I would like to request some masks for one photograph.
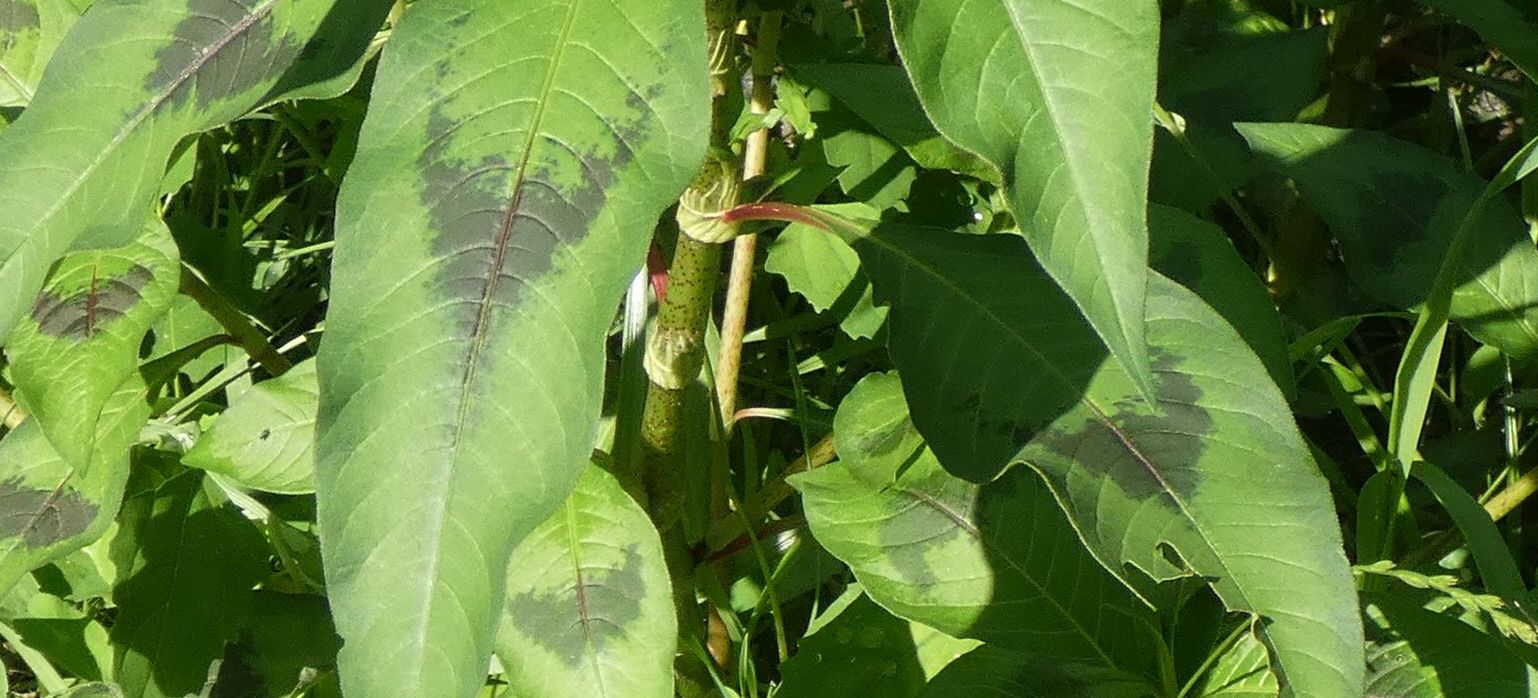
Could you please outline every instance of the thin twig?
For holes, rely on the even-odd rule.
[[[718,402],[723,425],[729,434],[734,422],[738,382],[751,286],[756,260],[756,234],[741,234],[734,242],[721,330],[721,340],[716,378]],[[776,52],[782,13],[778,11],[765,11],[761,17],[753,57],[752,71],[753,85],[749,108],[753,114],[767,114],[773,106],[774,97],[772,81],[777,59]],[[744,148],[742,175],[744,182],[764,173],[768,142],[768,128],[759,128],[748,136]]]

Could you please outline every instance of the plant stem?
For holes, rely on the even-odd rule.
[[[1375,52],[1380,44],[1384,22],[1388,15],[1387,3],[1382,0],[1369,0],[1335,10],[1336,21],[1331,38],[1331,52],[1329,63],[1331,73],[1329,94],[1323,119],[1325,124],[1340,127],[1359,126],[1371,96]]]
[[[688,485],[706,474],[689,472],[685,449],[688,435],[713,425],[688,423],[686,408],[690,390],[696,388],[705,355],[704,337],[720,265],[720,239],[729,239],[735,228],[714,215],[735,205],[740,185],[740,169],[730,154],[730,130],[736,117],[727,98],[733,76],[735,0],[706,0],[706,24],[712,99],[709,155],[699,175],[680,199],[678,217],[680,229],[670,270],[666,296],[661,300],[655,329],[649,337],[644,364],[649,381],[641,427],[644,466],[643,483],[648,510],[661,538],[678,615],[681,648],[697,644],[704,627],[693,580],[694,562],[686,518]],[[676,656],[675,671],[679,694],[689,697],[708,694],[712,682],[707,668],[686,652]]]
[[[231,336],[235,337],[248,354],[274,377],[281,375],[292,368],[293,364],[273,346],[264,333],[252,324],[248,318],[211,287],[191,268],[183,265],[180,283],[180,290],[195,301],[217,321]]]
[[[756,234],[743,234],[735,238],[721,329],[721,344],[716,375],[717,398],[723,426],[729,434],[734,422],[741,357],[752,281],[756,259]],[[772,80],[777,60],[777,48],[782,12],[766,10],[761,17],[752,62],[752,93],[748,107],[752,114],[767,114],[773,106],[774,97]],[[746,181],[763,174],[768,146],[768,130],[760,127],[747,137],[744,148],[742,178]]]
[[[789,476],[826,465],[837,456],[833,436],[829,434],[821,439],[806,452],[787,467],[773,480],[765,485],[740,507],[743,516],[728,516],[714,522],[706,535],[705,544],[707,553],[713,553],[729,547],[739,538],[747,534],[743,521],[755,523],[763,520],[772,509],[795,492],[786,480]]]
[[[0,389],[0,424],[10,431],[16,428],[27,418],[26,413],[16,404],[11,394],[3,389]]]

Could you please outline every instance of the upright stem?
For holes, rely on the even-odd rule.
[[[688,485],[707,474],[689,472],[685,450],[688,434],[711,428],[710,424],[689,424],[685,407],[690,389],[696,386],[705,357],[704,336],[719,272],[721,243],[735,235],[735,225],[721,220],[716,214],[735,206],[740,188],[740,169],[730,154],[730,131],[736,116],[727,98],[733,75],[735,0],[705,0],[712,95],[712,111],[709,156],[700,173],[680,199],[677,216],[680,230],[669,275],[667,292],[660,305],[655,331],[649,336],[644,363],[649,383],[640,431],[645,463],[644,481],[649,513],[659,532],[673,588],[682,644],[698,642],[704,628],[693,581],[694,562],[686,519]],[[711,684],[703,666],[686,650],[675,663],[679,692],[685,696],[705,695]]]
[[[1384,0],[1367,0],[1335,10],[1336,23],[1331,37],[1330,76],[1330,90],[1323,121],[1330,126],[1350,127],[1359,125],[1371,97],[1375,53],[1379,46],[1383,32],[1383,25],[1388,13],[1387,4]]]
[[[7,429],[15,429],[28,417],[16,403],[10,394],[5,389],[0,389],[0,424]]]
[[[737,237],[734,244],[721,331],[721,344],[716,374],[716,387],[722,423],[729,432],[735,419],[738,381],[752,279],[756,260],[756,235],[745,234]],[[761,16],[753,55],[752,72],[752,92],[748,107],[752,114],[767,114],[773,106],[774,96],[772,81],[777,60],[777,48],[782,12],[767,11]],[[764,173],[769,134],[767,128],[759,128],[747,137],[744,149],[742,176],[745,182]]]

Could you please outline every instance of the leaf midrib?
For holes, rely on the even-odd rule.
[[[93,158],[55,199],[53,203],[30,229],[21,244],[10,252],[0,267],[0,276],[6,276],[11,266],[22,256],[17,253],[26,243],[37,239],[36,232],[56,217],[63,208],[73,200],[73,195],[125,140],[134,131],[169,99],[208,62],[219,56],[221,51],[237,37],[252,28],[256,23],[270,14],[279,0],[262,0],[252,10],[188,65],[160,92],[142,106],[113,136],[106,146],[100,149]]]
[[[527,168],[533,148],[541,130],[542,123],[581,0],[571,0],[556,37],[549,65],[546,70],[537,99],[535,111],[525,135],[524,146],[513,182],[512,200],[498,230],[492,267],[482,291],[476,322],[467,351],[466,367],[460,383],[454,436],[450,444],[448,486],[449,491],[458,469],[476,372],[486,342],[485,327],[505,259],[507,244],[521,201]],[[436,510],[425,532],[431,544],[422,579],[424,583],[421,597],[427,600],[413,634],[419,648],[427,649],[427,629],[432,617],[433,591],[438,579],[443,556],[443,532],[449,515],[448,496],[436,497]],[[419,686],[423,667],[419,662],[408,669]]]

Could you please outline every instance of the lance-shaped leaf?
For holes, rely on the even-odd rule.
[[[38,423],[30,419],[0,440],[0,596],[7,592],[25,573],[59,559],[97,540],[110,526],[120,506],[129,471],[129,449],[149,415],[143,382],[134,377],[124,382],[112,396],[97,423],[98,432],[92,437],[96,445],[89,468],[75,468],[55,451]]]
[[[1422,4],[1444,13],[1478,32],[1484,39],[1498,48],[1530,77],[1538,79],[1538,41],[1533,40],[1538,33],[1538,7],[1528,0],[1418,0]]]
[[[1338,242],[1348,274],[1379,301],[1410,309],[1425,301],[1459,226],[1488,184],[1466,173],[1453,160],[1422,147],[1381,133],[1335,129],[1308,124],[1237,124],[1253,150],[1267,157],[1270,165],[1295,180],[1304,198],[1328,223]],[[1521,216],[1504,199],[1490,199],[1468,231],[1450,308],[1450,318],[1477,339],[1518,357],[1538,356],[1538,262]]]
[[[1035,434],[1015,456],[1044,475],[1081,536],[1106,567],[1119,574],[1127,563],[1158,579],[1194,573],[1206,577],[1228,608],[1265,617],[1259,631],[1274,651],[1281,678],[1300,696],[1356,695],[1361,687],[1361,626],[1333,507],[1324,482],[1294,425],[1287,404],[1259,361],[1227,323],[1189,291],[1158,275],[1150,276],[1148,335],[1156,360],[1158,408],[1150,408],[1125,370],[1095,354],[1068,300],[1031,266],[1023,244],[1008,236],[955,235],[884,226],[856,242],[879,303],[890,304],[889,348],[900,371],[913,418],[948,468],[946,442],[961,461],[976,453],[998,454],[1021,445],[1021,433]],[[1074,404],[1046,430],[1033,427],[1043,415],[1042,403],[1065,396]]]
[[[149,467],[138,469],[132,489],[144,489],[124,503],[119,532],[112,542],[112,555],[120,573],[112,594],[119,611],[111,631],[115,655],[114,679],[130,698],[149,697],[177,698],[202,692],[212,662],[224,655],[226,642],[235,641],[240,622],[249,607],[253,587],[267,574],[266,549],[256,528],[229,504],[211,498],[203,485],[204,473],[184,470],[161,482],[143,482],[162,477]]]
[[[314,424],[319,400],[315,361],[301,362],[282,376],[256,384],[236,398],[183,457],[182,462],[188,466],[225,474],[248,488],[283,494],[306,494],[314,491]]]
[[[1019,469],[981,487],[946,474],[911,423],[897,376],[875,373],[861,381],[841,403],[833,426],[841,463],[794,476],[791,481],[800,490],[811,530],[825,549],[850,566],[873,599],[896,614],[956,636],[974,638],[1061,663],[1083,664],[1107,672],[1140,673],[1151,651],[1144,641],[1154,626],[1148,610],[1088,553],[1037,476]]]
[[[180,269],[176,246],[167,228],[157,219],[148,224],[138,240],[121,248],[73,253],[61,260],[6,346],[21,404],[39,423],[58,453],[72,464],[83,468],[91,462],[98,419],[108,400],[125,381],[137,374],[138,352],[145,334],[176,296]]]
[[[516,547],[509,569],[507,603],[495,647],[514,695],[583,698],[671,695],[673,687],[672,665],[677,639],[677,621],[660,539],[648,516],[609,473],[594,465],[587,467],[565,504]]]
[[[0,260],[0,342],[9,335],[17,320],[28,310],[52,263],[72,247],[118,247],[134,239],[174,146],[183,136],[224,123],[284,96],[318,96],[343,90],[390,4],[373,0],[169,0],[162,2],[103,0],[76,24],[59,47],[25,113],[0,136]]]
[[[1011,206],[1038,259],[1075,302],[1120,363],[1148,390],[1152,383],[1145,346],[1143,321],[1147,254],[1146,209],[1158,51],[1158,5],[1151,0],[891,0],[890,5],[895,39],[922,104],[941,135],[977,154],[1000,170]]]
[[[79,17],[83,8],[68,0],[7,0],[0,3],[0,107],[22,107],[31,102],[44,68],[67,30]]]
[[[570,0],[492,3],[434,0],[413,6],[385,49],[356,158],[342,187],[326,340],[319,354],[320,410],[317,426],[317,485],[328,593],[344,645],[339,660],[344,690],[351,696],[469,696],[482,684],[504,596],[508,558],[518,541],[561,505],[590,456],[601,400],[604,338],[629,280],[640,266],[656,218],[697,171],[706,137],[708,96],[702,7],[692,0],[621,0],[599,9]]]

